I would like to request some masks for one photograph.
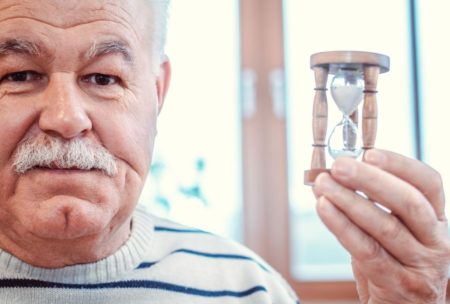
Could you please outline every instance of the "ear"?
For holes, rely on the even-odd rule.
[[[160,71],[158,76],[156,80],[157,91],[158,103],[158,115],[161,111],[164,103],[165,98],[167,94],[170,82],[171,74],[171,67],[170,62],[167,56],[166,55],[160,66]]]

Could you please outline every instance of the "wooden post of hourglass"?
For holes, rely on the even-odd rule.
[[[365,66],[363,71],[364,73],[365,88],[364,93],[364,100],[362,120],[362,127],[363,149],[366,150],[373,148],[375,144],[377,129],[377,122],[378,114],[376,94],[377,92],[377,84],[378,76],[380,71],[380,67],[376,66]]]
[[[322,172],[326,171],[326,154],[325,150],[326,146],[326,141],[328,117],[328,105],[327,100],[326,89],[328,74],[328,68],[321,66],[317,66],[313,68],[315,76],[315,93],[313,109],[313,117],[312,124],[314,145],[313,143],[313,151],[311,163],[311,169],[305,173],[305,181],[314,180],[316,176]]]

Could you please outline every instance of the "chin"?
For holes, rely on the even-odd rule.
[[[44,239],[66,240],[82,238],[97,237],[105,232],[109,232],[114,213],[109,206],[98,204],[94,204],[90,202],[84,201],[78,198],[68,197],[55,197],[41,204],[37,210],[33,211],[28,221],[28,226],[25,222],[25,225],[30,227],[30,233],[37,237]]]

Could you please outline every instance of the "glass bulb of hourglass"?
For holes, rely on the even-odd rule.
[[[363,97],[364,83],[361,73],[356,70],[340,69],[331,82],[331,86],[330,90],[334,101],[342,113],[349,116],[356,110]]]
[[[359,142],[358,129],[356,125],[350,117],[357,109],[363,97],[364,83],[361,73],[356,70],[344,69],[340,69],[331,82],[331,86],[330,90],[333,98],[340,111],[343,113],[343,118],[334,128],[328,140],[328,150],[331,156],[334,158],[341,156],[347,156],[357,158],[361,152],[361,146]]]

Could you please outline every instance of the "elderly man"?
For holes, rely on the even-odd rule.
[[[167,0],[41,0],[2,0],[0,4],[0,140],[0,303],[297,303],[296,297],[278,274],[255,255],[238,245],[213,235],[154,217],[135,207],[150,165],[157,120],[169,83],[170,65],[163,55]],[[355,273],[362,301],[372,303],[444,303],[450,249],[447,235],[442,185],[437,173],[420,163],[388,152],[371,151],[364,164],[345,159],[336,162],[331,175],[321,175],[317,181],[318,211],[324,221],[353,256]],[[369,198],[382,203],[394,212],[389,214],[374,206],[371,201],[356,194],[354,190],[364,191]]]

